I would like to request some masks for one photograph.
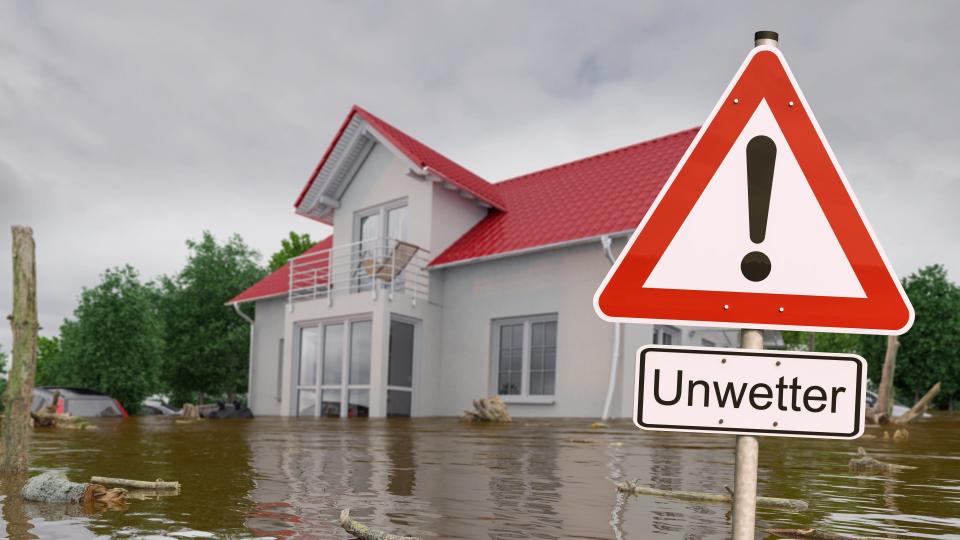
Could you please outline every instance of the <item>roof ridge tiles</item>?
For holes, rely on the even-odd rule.
[[[700,130],[699,126],[678,131],[665,135],[646,140],[588,156],[571,161],[548,167],[506,179],[495,183],[496,186],[501,186],[512,182],[529,179],[537,176],[598,159],[606,158],[616,154],[636,149],[636,148],[656,143],[687,134],[690,132]]]

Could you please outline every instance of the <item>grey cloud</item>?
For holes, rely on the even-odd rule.
[[[292,202],[352,103],[361,104],[487,178],[498,180],[693,126],[703,121],[751,45],[752,31],[767,27],[781,32],[783,50],[898,273],[905,274],[926,263],[943,262],[960,279],[960,254],[956,239],[960,218],[950,203],[958,197],[958,48],[960,39],[952,27],[960,11],[954,3],[847,2],[843,3],[569,2],[130,2],[117,0],[82,3],[12,2],[0,5],[0,235],[0,253],[9,253],[8,224],[33,224],[38,240],[41,320],[49,335],[73,309],[79,291],[107,267],[131,262],[148,278],[177,270],[185,258],[184,240],[208,228],[221,237],[236,231],[267,256],[290,228],[322,236],[325,227],[293,215]],[[0,306],[10,306],[9,257],[0,257]],[[9,329],[0,324],[0,345],[9,346]]]

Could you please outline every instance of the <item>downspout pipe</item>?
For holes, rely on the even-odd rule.
[[[607,393],[605,399],[601,419],[605,421],[610,419],[610,411],[612,403],[621,356],[623,323],[616,322],[614,326],[610,375]],[[612,266],[615,262],[615,258],[612,252],[612,237],[608,235],[601,236],[601,243],[604,254]]]
[[[232,305],[237,314],[250,325],[249,340],[248,363],[248,382],[247,405],[252,411],[254,408],[253,392],[254,372],[254,357],[253,359],[255,330],[254,320],[243,312],[240,308],[240,304],[235,301]]]

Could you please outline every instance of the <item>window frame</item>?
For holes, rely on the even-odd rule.
[[[556,403],[559,365],[559,339],[560,333],[559,318],[557,313],[542,314],[491,319],[490,379],[489,383],[492,390],[491,394],[499,396],[505,403],[524,404],[546,404],[551,405]],[[553,346],[556,350],[554,361],[554,392],[550,394],[539,394],[533,395],[529,394],[532,347],[532,324],[541,322],[553,322],[557,324],[556,341]],[[499,394],[499,374],[501,327],[517,324],[523,324],[521,390],[520,394]]]
[[[656,325],[653,327],[652,344],[667,345],[681,345],[682,337],[682,333],[681,329],[675,326],[667,325]],[[665,333],[670,335],[671,339],[671,343],[667,344],[663,343],[662,337]]]
[[[354,390],[367,390],[369,396],[373,389],[372,380],[373,361],[372,356],[374,343],[372,323],[373,319],[370,313],[352,316],[300,322],[294,324],[294,347],[293,352],[291,406],[293,416],[301,417],[299,409],[299,394],[301,390],[314,391],[315,401],[313,418],[322,418],[322,396],[324,391],[340,391],[340,418],[349,418],[349,391]],[[364,322],[371,322],[371,356],[370,360],[371,380],[364,384],[353,384],[349,382],[352,352],[353,325]],[[323,384],[323,377],[326,327],[342,326],[340,367],[341,371],[340,382],[335,384]],[[306,329],[319,329],[319,341],[315,350],[316,374],[314,384],[301,384],[299,377],[300,373],[302,333]],[[308,418],[312,416],[301,416]]]

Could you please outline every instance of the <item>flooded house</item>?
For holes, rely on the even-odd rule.
[[[656,325],[615,325],[597,318],[592,307],[593,293],[697,132],[691,129],[503,181],[489,182],[362,108],[353,107],[294,204],[296,213],[333,227],[333,234],[231,300],[231,304],[256,303],[251,339],[249,403],[256,415],[307,416],[454,416],[469,407],[473,398],[499,394],[516,417],[599,417],[606,407],[612,417],[631,417],[634,393],[634,350],[649,343],[707,346],[736,346],[736,331]]]

